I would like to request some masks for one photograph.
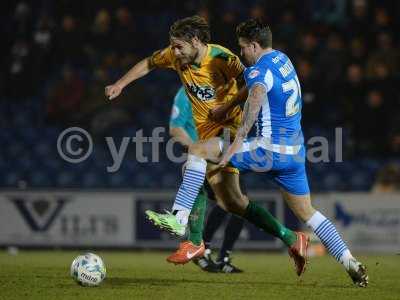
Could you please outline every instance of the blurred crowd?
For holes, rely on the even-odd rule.
[[[140,4],[133,1],[57,0],[2,2],[2,34],[0,88],[3,102],[23,103],[32,100],[41,104],[36,116],[37,126],[66,126],[77,124],[101,132],[109,128],[133,125],[139,127],[165,125],[174,92],[180,86],[177,77],[173,74],[158,72],[128,88],[115,105],[108,102],[104,96],[104,86],[114,81],[140,59],[167,45],[169,26],[178,18],[196,14],[204,16],[210,22],[213,42],[221,44],[237,52],[238,48],[234,31],[237,24],[250,17],[260,18],[270,24],[273,33],[274,47],[287,53],[294,63],[300,79],[304,103],[303,110],[303,125],[306,132],[320,133],[336,127],[343,127],[346,139],[344,147],[347,157],[397,157],[400,153],[400,60],[399,37],[400,1],[375,0],[320,0],[241,1],[237,0],[211,1],[164,1],[148,0]]]

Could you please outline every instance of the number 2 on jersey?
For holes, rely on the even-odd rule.
[[[287,117],[292,116],[299,112],[300,108],[300,104],[299,101],[301,97],[301,90],[299,81],[297,76],[295,76],[295,78],[288,81],[282,84],[283,93],[284,92],[292,91],[291,95],[289,97],[286,102],[286,115]]]

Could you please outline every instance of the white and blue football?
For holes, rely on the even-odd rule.
[[[71,277],[77,282],[83,286],[97,286],[105,279],[106,275],[106,268],[104,263],[102,259],[98,255],[91,253],[87,253],[78,256],[74,259],[71,265],[70,272]]]

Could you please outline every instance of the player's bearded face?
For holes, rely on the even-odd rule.
[[[255,50],[253,44],[249,42],[245,39],[241,38],[239,38],[239,44],[241,51],[241,55],[244,59],[245,63],[250,66],[255,64],[256,60]]]
[[[192,64],[195,60],[198,53],[198,49],[194,47],[192,43],[182,40],[174,38],[171,38],[170,41],[172,50],[175,56],[179,61],[181,65]]]

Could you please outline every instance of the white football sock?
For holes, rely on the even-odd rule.
[[[187,225],[190,213],[190,210],[186,209],[181,209],[183,210],[178,210],[175,216],[179,224],[186,226]]]

